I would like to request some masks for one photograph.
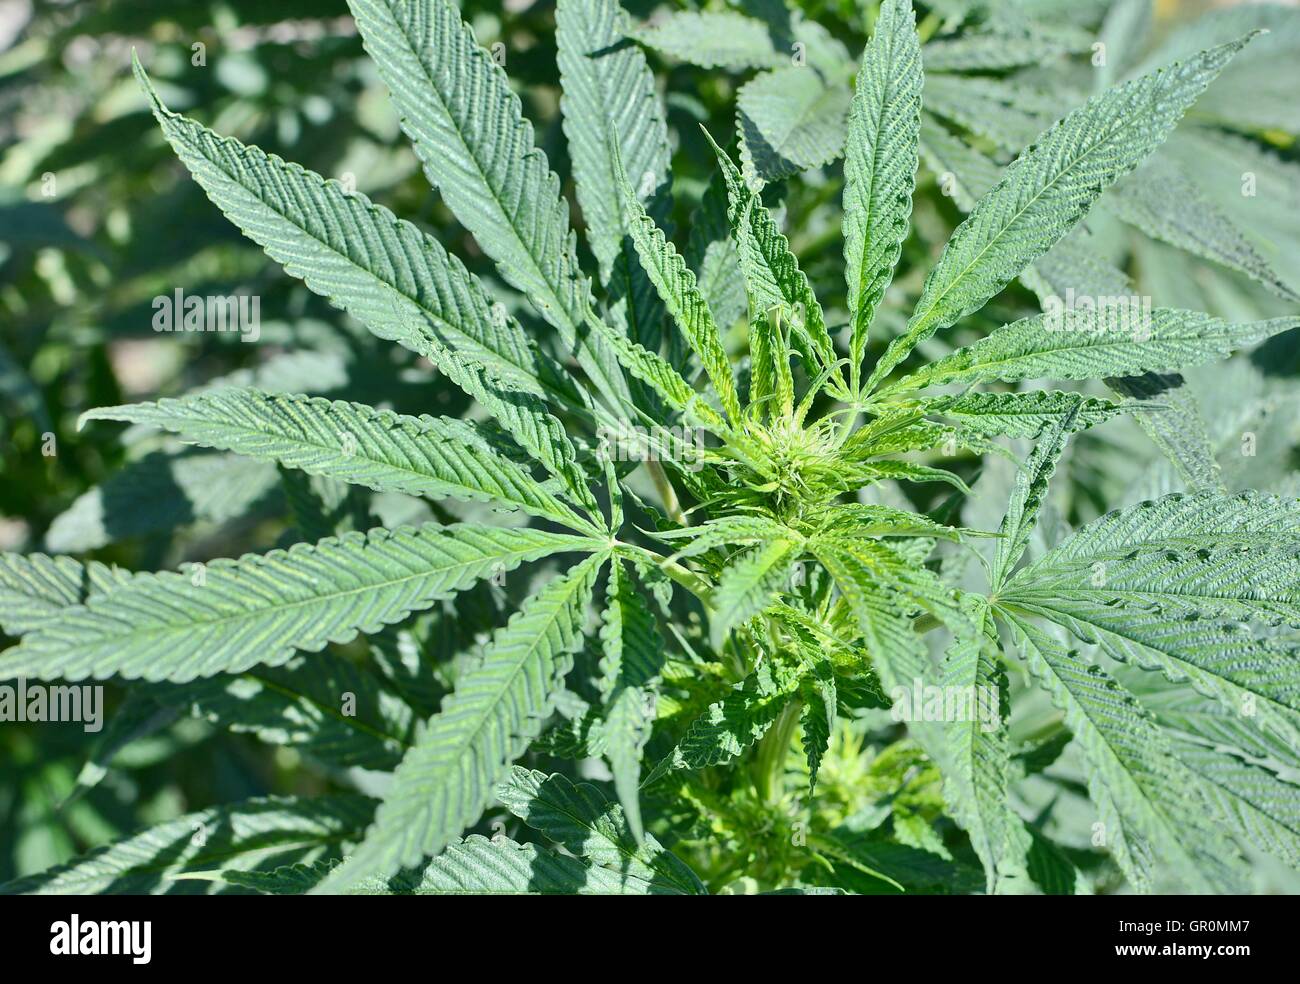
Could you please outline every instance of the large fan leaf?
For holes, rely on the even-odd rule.
[[[921,342],[979,308],[1076,225],[1105,188],[1130,171],[1162,143],[1187,108],[1247,41],[1247,37],[1206,51],[1100,94],[1044,132],[1028,151],[1009,166],[995,187],[984,196],[954,233],[937,265],[931,270],[906,331],[892,341],[867,382],[872,389]]]
[[[579,267],[566,204],[544,153],[535,146],[532,126],[522,115],[520,101],[510,87],[506,73],[478,43],[451,0],[351,0],[349,4],[366,47],[388,87],[428,178],[483,251],[493,258],[505,279],[528,295],[590,377],[617,409],[628,401],[626,384],[611,353],[601,351],[584,326],[590,311],[590,283]]]
[[[1197,312],[1160,307],[1145,313],[1123,302],[1040,314],[1002,326],[969,346],[960,349],[893,383],[882,392],[894,393],[929,386],[997,380],[1012,382],[1029,378],[1084,379],[1168,371],[1220,359],[1234,350],[1300,325],[1300,319],[1292,317],[1234,324]]]
[[[183,573],[137,574],[107,594],[97,595],[26,636],[21,644],[0,655],[0,678],[22,675],[39,679],[119,676],[178,682],[222,672],[238,672],[256,664],[283,664],[295,650],[317,651],[330,642],[348,642],[359,633],[376,631],[486,578],[555,552],[599,550],[599,541],[529,529],[501,529],[467,524],[442,528],[431,524],[420,528],[378,529],[233,560],[218,560]]]
[[[558,390],[541,384],[535,359],[519,326],[491,304],[481,286],[434,240],[360,194],[231,138],[221,137],[193,121],[168,111],[157,97],[137,61],[136,70],[169,141],[199,183],[227,217],[292,274],[366,325],[378,337],[394,340],[431,361],[493,414],[519,443],[562,480],[583,503],[594,504],[563,427],[540,405],[539,394]],[[577,401],[562,388],[555,395]]]
[[[1186,768],[1177,760],[1153,718],[1108,673],[1060,646],[1042,631],[1015,616],[1009,618],[1031,670],[1061,710],[1089,768],[1089,792],[1099,812],[1099,827],[1094,827],[1094,843],[1102,841],[1136,889],[1148,891],[1155,887],[1159,863],[1169,866],[1164,870],[1194,891],[1233,891],[1241,886],[1235,867],[1239,859],[1212,824],[1212,813]]]
[[[90,410],[82,419],[109,419],[154,425],[179,434],[187,442],[275,460],[283,465],[381,491],[394,491],[431,497],[486,501],[528,512],[592,534],[597,528],[583,520],[512,461],[499,454],[471,424],[449,418],[415,417],[374,410],[366,406],[298,395],[274,394],[232,387],[175,400]]]
[[[544,585],[490,640],[477,667],[463,675],[395,772],[391,788],[356,854],[330,877],[325,890],[340,890],[367,876],[386,876],[440,852],[469,825],[475,823],[492,799],[494,787],[540,731],[573,662],[573,652],[581,645],[583,628],[602,554],[592,557]]]

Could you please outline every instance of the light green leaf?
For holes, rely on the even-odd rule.
[[[703,885],[692,871],[652,836],[634,837],[621,809],[588,783],[575,784],[561,774],[548,774],[515,766],[507,779],[498,787],[497,796],[507,808],[531,827],[558,843],[574,855],[606,869],[652,885],[662,892],[674,894],[707,894]]]
[[[503,277],[525,294],[559,333],[567,353],[573,355],[616,411],[626,404],[629,394],[616,362],[584,329],[590,310],[590,284],[578,264],[566,203],[544,153],[534,144],[533,131],[502,67],[478,43],[451,0],[348,0],[365,45],[391,93],[405,131],[424,166],[425,175],[482,250],[496,262]]]
[[[981,200],[954,233],[935,267],[931,270],[906,331],[892,341],[868,380],[867,390],[874,388],[922,341],[978,309],[1082,219],[1102,190],[1133,169],[1162,142],[1188,107],[1250,37],[1212,49],[1102,93],[1049,128],[1027,151],[1007,168],[996,186]]]
[[[275,460],[284,465],[380,491],[394,491],[440,499],[448,497],[491,502],[530,513],[588,533],[599,532],[591,522],[583,520],[515,463],[499,454],[472,424],[450,418],[416,417],[371,409],[367,406],[298,395],[264,393],[232,387],[178,399],[88,411],[82,419],[107,419],[154,425],[179,434],[187,442]]]
[[[556,552],[599,550],[600,541],[530,529],[503,529],[465,524],[443,528],[430,524],[419,528],[375,529],[234,560],[217,560],[182,573],[138,573],[106,595],[92,596],[86,604],[66,609],[57,620],[38,629],[0,656],[0,678],[23,676],[41,679],[119,676],[178,682],[222,672],[238,672],[258,664],[277,665],[286,662],[295,650],[317,651],[330,642],[344,643],[362,632],[374,632],[486,578]]]
[[[386,876],[438,853],[478,819],[493,797],[493,788],[541,730],[582,641],[582,632],[598,569],[606,557],[602,554],[590,558],[538,590],[488,643],[478,666],[463,675],[395,772],[392,786],[357,852],[320,889],[337,892],[368,876]]]
[[[1213,824],[1213,813],[1186,768],[1175,757],[1153,718],[1104,669],[1086,662],[1016,615],[1008,617],[1030,668],[1060,708],[1087,764],[1089,793],[1099,812],[1096,831],[1125,875],[1139,892],[1161,887],[1158,877],[1171,877],[1196,892],[1241,890],[1240,861]]]
[[[1212,361],[1300,324],[1296,317],[1232,324],[1203,313],[1158,307],[1147,312],[1117,299],[1117,303],[1088,308],[1064,309],[1026,318],[998,328],[978,341],[930,364],[888,386],[882,393],[893,393],[937,385],[962,384],[995,380],[1013,382],[1030,378],[1083,379],[1167,371]]]
[[[857,77],[846,141],[844,200],[844,256],[850,318],[850,368],[852,388],[857,391],[869,326],[894,272],[908,228],[918,160],[922,75],[920,49],[910,0],[891,0],[883,5]]]

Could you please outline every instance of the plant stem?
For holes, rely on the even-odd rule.
[[[775,803],[783,791],[781,779],[786,757],[803,704],[801,698],[795,696],[782,711],[779,717],[759,743],[753,765],[755,789],[761,799],[768,803]]]
[[[682,526],[690,526],[689,519],[682,510],[676,492],[659,462],[651,460],[645,463],[663,503],[667,515],[675,522]]]

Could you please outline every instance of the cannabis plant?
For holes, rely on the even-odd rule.
[[[595,278],[583,266],[565,198],[497,58],[478,45],[451,0],[350,0],[357,25],[440,199],[545,327],[419,229],[356,191],[168,111],[139,62],[134,67],[168,141],[216,206],[287,271],[380,337],[424,357],[476,407],[462,420],[229,385],[84,415],[168,430],[184,442],[272,461],[281,468],[301,542],[260,554],[150,574],[38,554],[3,558],[4,630],[23,639],[0,657],[5,678],[128,681],[140,703],[116,730],[127,737],[161,707],[187,707],[325,762],[336,792],[233,803],[170,821],[9,888],[34,891],[167,890],[204,883],[271,892],[1079,891],[1100,859],[1137,889],[1240,890],[1255,850],[1300,863],[1296,628],[1300,626],[1300,500],[1198,488],[1113,511],[1061,537],[1039,528],[1052,475],[1072,436],[1121,415],[1167,413],[1161,402],[1091,396],[1082,381],[1167,373],[1212,361],[1300,324],[1294,317],[1233,324],[1189,309],[1048,304],[930,362],[919,357],[935,336],[969,319],[1079,224],[1105,190],[1141,164],[1252,36],[1209,47],[1099,93],[1051,125],[993,181],[939,254],[901,331],[881,327],[909,224],[922,130],[922,48],[910,2],[885,0],[857,72],[844,136],[843,263],[848,323],[831,324],[749,165],[713,143],[725,220],[747,303],[735,326],[712,310],[718,250],[677,250],[665,225],[670,150],[652,74],[614,0],[559,0],[556,19],[563,127]],[[1017,791],[1060,757],[1080,761],[1090,800],[1087,846],[1058,842]],[[955,522],[974,473],[1027,448],[993,530]],[[435,499],[444,523],[376,526],[366,493]],[[422,619],[479,624],[486,606],[492,627],[467,654],[441,647]],[[1033,742],[1013,738],[1012,715],[1043,693],[1053,709]],[[498,612],[483,587],[530,586],[515,611]],[[1076,389],[1022,389],[1037,378],[1073,382]],[[461,503],[490,506],[454,522]]]

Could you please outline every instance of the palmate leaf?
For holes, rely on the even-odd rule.
[[[562,846],[575,856],[606,869],[655,886],[662,892],[676,894],[708,894],[695,873],[651,836],[634,837],[621,809],[588,783],[575,784],[561,774],[548,774],[515,766],[507,779],[498,788],[498,797],[507,808],[531,827]]]
[[[591,534],[599,529],[580,517],[515,463],[499,454],[472,424],[448,418],[416,417],[371,409],[367,406],[298,395],[268,394],[254,390],[230,388],[178,399],[88,411],[82,419],[108,419],[155,425],[174,432],[187,442],[277,461],[283,465],[380,491],[394,491],[430,497],[485,501],[527,512]]]
[[[674,771],[699,769],[728,763],[762,738],[787,706],[798,688],[799,676],[783,667],[774,667],[771,661],[765,661],[741,682],[736,684],[724,698],[711,704],[701,716],[692,722],[673,750],[658,763],[642,783],[648,787]]]
[[[596,577],[605,555],[598,553],[545,585],[491,638],[477,667],[462,675],[394,774],[392,786],[357,852],[321,888],[338,892],[366,876],[386,876],[440,852],[468,826],[476,822],[492,798],[493,787],[541,730],[582,641],[582,632]]]
[[[364,877],[344,894],[357,895],[630,895],[682,894],[670,887],[663,887],[637,876],[496,835],[489,839],[478,834],[452,841],[442,853],[416,870],[402,872],[390,878]],[[266,894],[305,894],[326,879],[335,866],[322,862],[283,866],[272,871],[222,871],[221,880]]]
[[[1300,299],[1231,219],[1188,176],[1177,163],[1156,155],[1116,186],[1106,200],[1110,210],[1143,233],[1247,275],[1275,294],[1289,300]]]
[[[659,348],[663,310],[627,238],[616,160],[621,159],[642,197],[653,198],[648,209],[657,222],[664,222],[670,205],[668,193],[670,152],[665,118],[656,93],[654,78],[639,47],[622,43],[625,16],[616,0],[564,0],[556,6],[557,61],[562,85],[561,107],[578,200],[586,226],[586,238],[599,265],[602,281],[623,304],[628,337],[655,352]],[[618,146],[618,159],[610,151],[611,144]]]
[[[5,634],[17,637],[44,624],[70,606],[82,603],[93,593],[102,593],[128,577],[127,573],[93,560],[85,564],[68,557],[33,554],[0,553],[0,628]]]
[[[739,554],[722,572],[712,598],[712,611],[710,617],[710,634],[714,649],[720,648],[732,629],[760,612],[775,600],[777,593],[787,586],[799,545],[793,538],[778,538]]]
[[[968,596],[975,633],[957,637],[949,647],[942,666],[943,685],[952,689],[947,692],[967,695],[967,718],[946,722],[944,730],[950,768],[944,774],[944,795],[959,824],[966,830],[986,872],[988,892],[1003,893],[1017,890],[1027,875],[1027,858],[1031,840],[1028,830],[1009,802],[1012,772],[1007,721],[1009,714],[1008,681],[997,657],[998,637],[985,600],[977,596]],[[997,713],[994,721],[985,720],[988,709]]]
[[[584,328],[590,312],[590,283],[579,267],[566,204],[544,153],[535,146],[532,126],[522,115],[520,100],[510,88],[506,73],[478,43],[451,0],[350,0],[349,4],[364,43],[392,95],[404,129],[423,164],[426,175],[457,218],[512,285],[523,291],[560,334],[561,341],[616,410],[628,402],[627,386],[613,356]]]
[[[829,163],[841,155],[844,145],[844,126],[849,110],[852,92],[837,79],[828,80],[816,69],[806,64],[792,64],[759,74],[740,88],[736,98],[742,168],[747,179],[757,186]]]
[[[600,634],[602,654],[600,686],[604,700],[604,717],[599,730],[614,779],[615,789],[634,836],[639,843],[644,835],[638,793],[642,752],[649,739],[654,717],[652,686],[661,671],[666,655],[653,615],[621,560],[611,562]]]
[[[539,364],[519,326],[491,304],[481,286],[436,241],[364,197],[318,175],[210,130],[165,109],[136,61],[136,72],[170,143],[205,191],[232,222],[293,274],[379,335],[426,357],[495,416],[506,430],[586,505],[595,505],[562,424],[547,413],[539,397],[546,393],[577,402],[568,384],[544,382]]]
[[[850,317],[850,372],[854,392],[858,388],[869,325],[893,275],[908,228],[918,157],[922,79],[921,54],[910,0],[890,0],[883,5],[857,77],[845,144],[844,229],[844,255]]]
[[[1063,713],[1088,767],[1090,795],[1099,812],[1100,828],[1095,828],[1131,884],[1140,891],[1151,891],[1159,875],[1166,873],[1195,892],[1240,890],[1240,860],[1214,826],[1212,811],[1185,767],[1177,760],[1153,718],[1104,669],[1086,662],[1022,618],[1002,612],[1012,627],[1031,670]]]
[[[1032,391],[1016,393],[992,392],[971,392],[956,396],[923,399],[907,406],[927,415],[939,415],[958,421],[962,428],[987,437],[1002,436],[1032,439],[1071,413],[1077,413],[1076,425],[1081,428],[1093,426],[1121,414],[1132,412],[1134,406],[1094,397],[1080,398],[1078,394],[1055,391]]]
[[[1102,190],[1132,170],[1165,139],[1183,113],[1250,37],[1210,49],[1100,94],[1049,128],[1029,150],[1008,167],[996,185],[981,199],[949,241],[939,261],[927,277],[919,301],[904,333],[892,341],[868,378],[868,391],[881,382],[919,343],[980,307],[1067,233],[1086,214]]]
[[[360,632],[374,632],[486,578],[556,552],[600,550],[600,541],[530,529],[500,529],[469,524],[445,527],[430,524],[419,528],[375,529],[234,560],[218,560],[184,573],[137,574],[107,594],[92,596],[86,604],[65,609],[57,621],[39,628],[0,656],[0,678],[23,676],[41,679],[119,676],[178,682],[222,672],[238,672],[258,664],[277,665],[286,662],[295,650],[317,651],[330,642],[348,642]]]
[[[210,882],[181,880],[185,872],[209,870],[217,866],[278,867],[286,864],[338,856],[344,844],[358,836],[374,809],[374,800],[352,795],[335,795],[312,798],[266,797],[212,808],[168,820],[41,873],[0,885],[0,894],[192,894],[205,892]]]
[[[733,371],[708,305],[700,293],[693,273],[636,196],[622,173],[620,178],[628,230],[643,267],[685,339],[702,364],[727,416],[734,423],[740,419],[740,408]]]
[[[1209,491],[1185,495],[1177,494],[1109,514],[1083,528],[1012,578],[1001,593],[1006,603],[1061,624],[1086,642],[1096,642],[1113,658],[1162,671],[1173,681],[1191,683],[1200,693],[1214,697],[1235,712],[1254,719],[1255,726],[1300,742],[1300,677],[1294,644],[1264,638],[1239,622],[1258,621],[1300,626],[1300,510],[1295,501],[1251,492],[1228,496]]]
[[[641,25],[628,33],[636,41],[669,56],[701,67],[740,70],[752,68],[773,68],[789,63],[789,54],[779,51],[771,31],[762,21],[731,11],[702,12],[676,11],[651,24]]]
[[[760,199],[745,183],[738,168],[706,132],[720,165],[728,195],[728,217],[754,316],[769,316],[774,307],[788,312],[787,321],[792,327],[792,339],[803,357],[810,377],[836,365],[836,357],[823,312],[785,237]],[[833,389],[843,393],[842,381],[837,370],[831,376]]]
[[[1121,303],[1035,315],[1000,327],[974,343],[925,366],[881,390],[890,394],[931,386],[997,380],[1011,382],[1032,378],[1083,379],[1169,371],[1220,359],[1239,347],[1247,346],[1300,325],[1300,319],[1293,317],[1232,324],[1203,313],[1158,307],[1146,313]]]

